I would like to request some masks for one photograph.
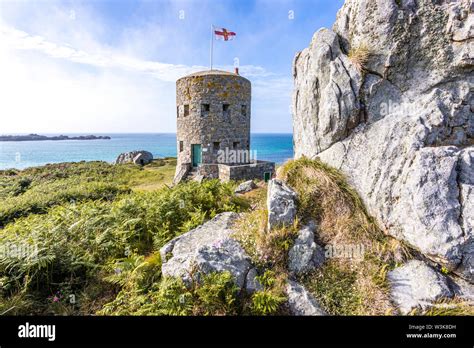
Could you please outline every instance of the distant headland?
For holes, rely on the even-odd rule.
[[[97,136],[93,135],[79,136],[75,136],[71,137],[62,135],[56,136],[47,136],[35,134],[30,134],[28,135],[0,135],[0,141],[37,141],[52,140],[56,141],[65,140],[109,140],[112,138],[108,136]]]

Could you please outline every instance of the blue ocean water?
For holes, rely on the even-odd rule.
[[[120,153],[136,150],[146,150],[152,152],[155,158],[160,157],[176,157],[176,135],[171,133],[151,134],[101,134],[96,135],[109,135],[111,140],[93,140],[81,141],[77,140],[57,141],[0,142],[0,169],[16,168],[23,169],[28,167],[44,165],[48,163],[73,162],[98,160],[113,162]],[[251,151],[256,150],[257,159],[282,163],[293,157],[293,141],[292,134],[251,134]],[[50,136],[59,134],[43,134]],[[73,136],[79,134],[63,134]]]

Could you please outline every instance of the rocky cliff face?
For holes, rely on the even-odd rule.
[[[474,0],[347,0],[337,17],[333,29],[322,29],[316,32],[309,47],[296,55],[294,62],[295,87],[293,101],[294,134],[295,156],[317,157],[344,172],[353,186],[358,190],[370,212],[390,234],[407,242],[428,257],[474,283]]]

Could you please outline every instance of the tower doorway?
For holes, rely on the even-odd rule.
[[[271,179],[271,172],[264,172],[264,181],[267,182]]]
[[[202,155],[201,144],[192,144],[192,166],[195,167],[202,163]]]

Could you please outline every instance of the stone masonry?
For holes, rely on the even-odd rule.
[[[246,179],[264,179],[265,175],[269,176],[273,175],[275,166],[273,162],[255,161],[250,150],[251,82],[238,74],[217,70],[212,70],[194,73],[179,79],[176,84],[177,118],[177,164],[175,178],[175,183],[185,179],[190,171],[196,172],[200,175],[210,178],[219,178],[224,181]]]

